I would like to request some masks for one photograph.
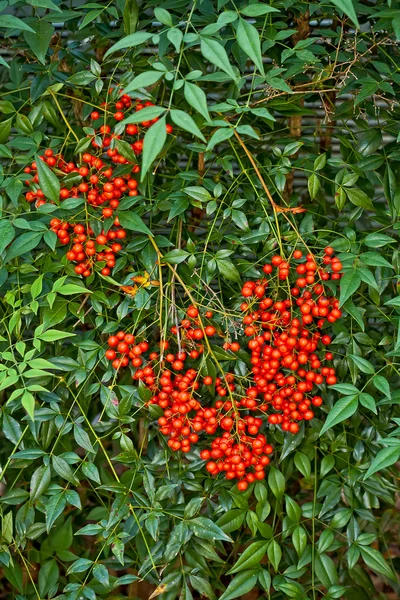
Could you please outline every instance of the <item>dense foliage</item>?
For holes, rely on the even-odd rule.
[[[399,597],[398,504],[400,340],[399,251],[400,205],[399,164],[400,4],[397,0],[301,2],[297,0],[194,0],[79,2],[56,0],[0,1],[1,56],[0,145],[1,166],[0,275],[1,292],[0,365],[0,597],[9,599],[194,598],[394,599]]]

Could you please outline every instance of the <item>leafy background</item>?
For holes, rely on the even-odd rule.
[[[399,60],[400,14],[398,1],[255,2],[226,0],[86,3],[34,0],[28,2],[3,0],[0,4],[1,52],[0,140],[2,209],[0,235],[2,300],[0,386],[1,597],[21,600],[39,598],[162,598],[310,598],[393,599],[399,596],[398,504],[399,414],[400,299],[398,294],[399,168]],[[323,391],[325,403],[314,420],[295,437],[268,425],[267,436],[276,449],[266,482],[259,482],[240,495],[230,483],[206,476],[197,448],[183,459],[172,454],[153,426],[157,416],[144,407],[146,392],[110,370],[104,356],[107,335],[123,327],[155,339],[182,314],[189,293],[198,305],[215,310],[216,322],[232,336],[240,299],[240,281],[260,275],[260,266],[277,251],[287,256],[295,246],[316,251],[333,244],[345,268],[339,292],[345,316],[333,326],[335,363],[341,383]],[[47,226],[54,215],[70,221],[82,218],[82,204],[47,205],[36,210],[23,196],[24,168],[44,148],[51,147],[71,158],[84,147],[91,125],[89,114],[103,102],[108,88],[120,84],[138,98],[151,99],[175,129],[166,141],[150,129],[138,197],[122,201],[118,213],[130,239],[113,272],[114,283],[96,274],[82,282],[68,263]],[[142,286],[134,297],[126,297],[119,287],[144,272],[161,280],[163,289]],[[222,357],[218,362],[226,371],[241,368]],[[283,211],[276,207],[305,208],[305,212]],[[87,219],[96,226],[96,215],[88,208]],[[166,257],[160,267],[156,248]]]

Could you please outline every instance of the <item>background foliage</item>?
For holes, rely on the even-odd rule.
[[[141,2],[135,0],[82,3],[56,0],[0,1],[2,31],[0,125],[2,216],[0,224],[2,307],[0,349],[1,495],[0,596],[7,599],[148,598],[153,592],[163,598],[236,597],[390,599],[399,596],[398,505],[399,414],[400,318],[398,238],[400,205],[399,170],[399,58],[400,14],[398,1],[328,0],[324,2],[224,0]],[[104,357],[107,336],[121,328],[157,341],[191,300],[215,312],[215,321],[232,339],[243,332],[232,328],[240,301],[241,280],[260,276],[260,268],[276,251],[287,257],[295,247],[319,251],[329,243],[338,252],[348,278],[340,291],[345,317],[333,325],[335,361],[341,384],[322,390],[325,405],[296,437],[267,424],[265,430],[275,452],[266,482],[258,482],[241,495],[230,482],[207,476],[197,448],[184,457],[170,451],[154,425],[157,415],[144,406],[146,395],[127,375],[115,374]],[[138,196],[124,198],[117,211],[130,236],[110,279],[95,272],[83,282],[70,265],[49,226],[50,219],[86,220],[96,230],[99,220],[91,206],[69,200],[36,208],[23,197],[24,167],[48,147],[72,159],[92,136],[90,113],[104,102],[108,90],[119,84],[140,99],[154,101],[174,129],[169,137],[149,133]],[[142,285],[133,296],[120,289],[147,273],[162,283],[161,288]],[[242,368],[222,355],[218,364],[227,372]],[[329,413],[333,425],[319,435]],[[304,207],[304,212],[278,209]],[[157,249],[168,258],[159,262]]]

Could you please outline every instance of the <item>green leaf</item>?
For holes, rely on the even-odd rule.
[[[372,364],[367,360],[363,358],[356,355],[349,354],[348,356],[354,363],[363,373],[370,374],[374,374],[375,370]]]
[[[217,259],[216,262],[218,270],[222,277],[230,281],[235,281],[240,282],[240,275],[237,269],[233,263],[229,260],[223,259]]]
[[[75,561],[74,561],[68,569],[66,574],[68,575],[72,573],[82,573],[86,571],[93,565],[93,561],[89,559],[81,558]]]
[[[328,0],[333,4],[341,11],[345,13],[351,20],[356,26],[358,28],[360,27],[355,10],[353,0]]]
[[[169,27],[173,27],[173,23],[172,18],[169,12],[165,9],[161,7],[158,7],[154,9],[154,14],[157,20],[161,22],[163,24]]]
[[[272,540],[268,547],[268,557],[275,571],[278,571],[279,566],[282,556],[282,551],[279,545],[276,541],[277,540]]]
[[[261,46],[259,34],[256,28],[243,18],[240,18],[237,28],[237,41],[239,46],[254,63],[262,75],[264,75],[264,70],[261,51]]]
[[[50,329],[36,336],[36,337],[41,340],[45,342],[51,342],[66,338],[69,337],[77,335],[75,334],[53,329],[51,331]]]
[[[198,127],[191,116],[183,111],[174,109],[169,112],[174,123],[183,129],[187,131],[201,139],[202,141],[206,142],[206,140]]]
[[[134,231],[140,232],[150,236],[154,236],[145,224],[139,215],[133,212],[122,212],[118,215],[122,227]]]
[[[230,583],[223,594],[220,596],[219,600],[233,600],[234,598],[241,597],[248,593],[255,586],[257,579],[257,572],[251,570],[245,571],[235,576]]]
[[[82,466],[82,471],[85,476],[86,477],[94,481],[99,484],[101,484],[101,481],[99,471],[97,467],[93,463],[85,462]]]
[[[375,400],[371,395],[364,392],[360,393],[359,398],[360,404],[369,410],[370,410],[376,414],[377,414],[376,404]]]
[[[241,211],[235,210],[237,209],[232,209],[231,212],[231,217],[234,223],[241,229],[245,231],[249,231],[249,224],[246,215]]]
[[[186,260],[186,259],[189,255],[189,253],[188,252],[181,249],[174,249],[169,252],[163,256],[162,261],[171,264],[179,264]]]
[[[361,283],[361,278],[359,274],[356,270],[351,270],[344,274],[340,281],[340,294],[339,305],[342,306],[354,293],[359,287]]]
[[[100,564],[96,564],[93,569],[93,575],[96,580],[100,582],[103,586],[108,587],[110,582],[109,581],[109,574],[107,569],[104,565]]]
[[[4,251],[7,246],[11,243],[15,236],[15,232],[14,228],[9,220],[5,218],[5,219],[0,220],[0,255]]]
[[[367,194],[361,190],[357,188],[345,188],[346,194],[351,203],[355,205],[370,210],[374,210],[374,206]]]
[[[233,509],[224,513],[217,521],[217,525],[222,528],[225,533],[229,533],[233,531],[238,530],[242,524],[246,515],[246,511],[239,509]]]
[[[161,71],[157,71],[147,71],[140,74],[133,79],[124,89],[124,93],[127,94],[135,90],[153,85],[157,82],[163,77],[164,73]]]
[[[33,29],[21,19],[15,16],[7,14],[2,14],[0,17],[0,28],[14,29],[36,33]]]
[[[325,455],[321,462],[320,469],[320,475],[322,479],[327,473],[331,471],[335,464],[335,460],[334,456],[330,455]]]
[[[64,492],[52,495],[47,501],[45,505],[46,522],[46,526],[47,532],[49,532],[57,518],[61,515],[65,507],[66,503],[66,498]]]
[[[210,540],[214,542],[217,540],[221,540],[225,541],[232,542],[232,539],[219,527],[212,521],[208,518],[204,517],[198,517],[187,522],[194,535],[202,539]]]
[[[92,294],[93,292],[94,291],[90,290],[83,286],[75,284],[65,284],[56,292],[62,295],[66,295],[87,294]]]
[[[209,141],[207,146],[207,150],[211,150],[215,147],[214,146],[230,138],[234,135],[234,129],[232,128],[223,128],[221,127],[214,132]]]
[[[58,178],[52,170],[48,166],[48,165],[41,160],[38,155],[35,155],[35,160],[37,164],[37,168],[40,188],[41,188],[46,198],[47,198],[56,203],[58,203],[60,194],[60,183]]]
[[[360,255],[360,260],[369,266],[376,266],[385,267],[393,269],[393,266],[385,259],[376,252],[365,252]]]
[[[319,554],[317,553],[315,557],[315,572],[318,578],[324,586],[328,589],[332,586],[338,584],[339,582],[338,576],[335,564],[331,558],[325,554]]]
[[[282,497],[284,493],[285,489],[285,478],[283,474],[279,470],[273,467],[269,470],[268,479],[268,485],[272,492],[274,496],[278,499]]]
[[[235,573],[243,570],[248,569],[259,564],[264,556],[268,547],[269,542],[261,541],[257,541],[259,542],[254,542],[243,551],[239,558],[231,569],[227,571],[227,575]]]
[[[379,551],[367,546],[360,546],[361,555],[363,559],[367,566],[377,573],[379,573],[392,580],[396,582],[396,577],[391,569],[385,560],[383,556]]]
[[[313,173],[308,180],[308,188],[311,199],[315,198],[320,188],[320,181],[318,177],[315,173]]]
[[[89,436],[85,430],[82,427],[74,426],[74,437],[75,441],[78,445],[79,446],[90,452],[95,452],[95,451],[90,440]]]
[[[38,585],[40,596],[44,599],[48,594],[49,590],[50,590],[58,583],[59,577],[59,568],[56,559],[50,559],[43,564],[40,569],[38,577]]]
[[[327,156],[326,153],[322,153],[324,154],[321,154],[315,159],[314,164],[314,170],[317,171],[318,171],[324,168],[325,165],[327,160]]]
[[[363,242],[366,246],[373,248],[383,247],[384,246],[391,243],[395,243],[395,240],[391,237],[387,235],[380,233],[371,233],[366,236]]]
[[[148,106],[136,112],[125,119],[120,124],[124,125],[132,123],[137,123],[145,121],[152,120],[158,117],[166,111],[166,109],[162,107],[156,106]]]
[[[214,64],[228,75],[235,81],[237,80],[236,74],[232,67],[225,49],[219,42],[213,39],[205,37],[201,37],[201,52],[206,60]]]
[[[136,32],[139,15],[139,8],[137,0],[126,0],[125,5],[123,12],[123,18],[125,31],[128,35]]]
[[[33,24],[34,32],[28,31],[24,31],[24,37],[26,41],[35,55],[42,64],[46,64],[46,55],[53,35],[55,30],[51,24],[44,20],[38,20]]]
[[[165,116],[160,119],[148,129],[144,137],[143,150],[143,156],[141,174],[141,180],[142,182],[148,170],[163,148],[167,137],[166,128],[166,120]]]
[[[390,385],[386,378],[381,375],[375,375],[372,381],[375,387],[384,394],[387,398],[391,399],[391,392]]]
[[[14,117],[10,117],[10,118],[1,122],[0,123],[0,144],[4,144],[8,139],[11,131],[12,122]]]
[[[387,306],[400,307],[400,296],[399,296],[391,299],[386,302],[385,301],[385,306]]]
[[[167,36],[168,40],[172,43],[175,48],[176,52],[179,53],[183,39],[183,32],[179,29],[177,27],[173,27],[167,31]]]
[[[205,579],[198,575],[190,574],[189,576],[191,585],[195,590],[199,592],[201,596],[205,596],[211,600],[214,600],[215,596],[210,583]]]
[[[143,31],[139,31],[126,36],[117,42],[112,46],[108,50],[105,54],[104,58],[106,58],[118,50],[123,49],[135,47],[147,41],[151,38],[153,34]]]
[[[21,403],[23,407],[32,421],[34,420],[35,400],[34,396],[28,391],[26,389],[23,394],[21,399]]]
[[[104,9],[100,8],[101,9],[97,9],[89,11],[85,16],[82,21],[79,27],[80,30],[93,21],[103,13]]]
[[[183,191],[188,195],[198,201],[202,202],[206,202],[212,199],[212,197],[208,191],[203,187],[199,186],[190,186],[183,189]]]
[[[307,534],[303,527],[299,525],[294,530],[292,536],[292,541],[297,554],[300,557],[303,553],[307,543]]]
[[[4,261],[5,263],[15,258],[24,254],[37,247],[43,236],[43,232],[27,232],[17,237],[13,242],[9,248],[6,254]]]
[[[400,456],[400,445],[397,446],[389,447],[380,450],[373,460],[370,466],[363,479],[365,480],[375,473],[394,464],[399,460]]]
[[[310,478],[311,474],[311,464],[309,458],[304,453],[300,452],[296,452],[296,453],[294,457],[294,463],[297,468],[302,474],[305,478]]]
[[[59,456],[52,456],[52,464],[54,469],[59,476],[68,481],[74,485],[79,485],[79,480],[74,474],[70,466],[64,459]]]
[[[255,17],[263,15],[268,13],[275,12],[281,12],[277,8],[261,3],[254,3],[240,9],[240,12],[246,16],[251,17]]]
[[[42,8],[46,8],[60,13],[63,11],[51,0],[27,0],[27,3],[32,6]]]
[[[96,79],[96,75],[95,75],[89,71],[82,71],[77,73],[76,73],[67,79],[67,82],[78,86],[86,86],[92,82]]]
[[[50,483],[51,479],[51,470],[50,466],[46,466],[42,465],[34,472],[31,478],[30,485],[30,498],[32,503],[39,498],[47,489]]]
[[[363,282],[366,283],[373,288],[379,292],[379,287],[372,273],[366,268],[358,268],[357,270]]]
[[[356,412],[358,404],[358,395],[353,396],[346,396],[335,403],[333,407],[328,414],[327,419],[325,423],[320,432],[320,436],[324,434],[328,429],[352,416]]]
[[[206,94],[200,87],[193,83],[185,81],[184,88],[184,96],[187,102],[208,121],[210,121],[210,116],[208,110]]]
[[[132,148],[131,144],[123,140],[115,139],[116,144],[116,148],[119,154],[123,156],[129,161],[133,163],[137,163],[137,158]]]
[[[299,505],[290,496],[286,495],[285,496],[285,500],[286,512],[289,519],[295,523],[299,522],[299,521],[301,517],[302,511]]]

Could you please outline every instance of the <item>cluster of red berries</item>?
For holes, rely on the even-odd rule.
[[[143,341],[139,343],[135,344],[135,337],[130,333],[121,331],[114,335],[110,336],[107,341],[109,348],[106,352],[105,356],[110,361],[112,361],[113,368],[117,370],[128,366],[130,361],[132,365],[135,369],[139,369],[143,363],[142,354],[148,351],[149,345],[147,341]],[[148,385],[153,385],[155,381],[155,376],[152,368],[149,369],[144,376],[149,378],[145,381]],[[134,377],[137,379],[142,379],[142,377]]]
[[[153,392],[148,404],[156,404],[164,411],[158,422],[161,433],[168,438],[168,445],[172,450],[186,453],[198,442],[200,433],[213,436],[222,431],[200,455],[207,463],[208,473],[215,475],[223,471],[227,480],[237,478],[239,490],[244,490],[254,481],[263,478],[273,450],[260,430],[266,421],[294,434],[299,432],[299,422],[311,420],[314,416],[313,409],[324,402],[314,387],[337,382],[334,368],[328,365],[334,356],[324,348],[332,342],[330,336],[319,331],[327,323],[331,324],[341,317],[338,300],[326,293],[323,281],[340,279],[342,266],[331,247],[326,247],[321,266],[310,253],[305,258],[300,251],[294,251],[293,258],[300,263],[295,267],[294,283],[288,297],[279,299],[282,289],[274,287],[276,296],[272,298],[265,294],[276,274],[278,280],[290,278],[292,270],[290,264],[277,255],[262,270],[271,278],[245,282],[241,294],[248,299],[242,303],[244,334],[249,339],[247,343],[251,370],[245,378],[227,372],[218,377],[207,375],[200,377],[200,367],[192,364],[204,353],[203,340],[221,333],[211,321],[214,315],[209,309],[201,316],[197,307],[190,305],[179,325],[171,327],[171,333],[179,336],[180,349],[175,353],[171,352],[169,341],[161,341],[159,350],[148,353],[149,345],[146,341],[136,343],[133,334],[122,332],[109,337],[106,355],[115,369],[132,365],[134,380],[140,380]],[[224,342],[224,348],[237,353],[241,348],[240,342]],[[251,378],[251,385],[243,388],[243,381]],[[209,396],[216,401],[209,404]]]
[[[47,149],[40,158],[44,162],[49,166],[54,169],[57,176],[63,176],[74,173],[81,177],[81,182],[69,188],[61,187],[59,198],[63,200],[83,197],[91,206],[102,206],[108,202],[108,206],[102,209],[103,217],[108,218],[113,217],[113,210],[118,208],[120,199],[126,194],[130,196],[137,196],[138,181],[129,173],[113,178],[113,169],[106,164],[103,160],[89,153],[84,153],[82,157],[83,165],[79,166],[73,162],[66,162],[61,154],[54,155],[53,149]],[[28,202],[36,201],[36,208],[46,203],[43,192],[39,186],[39,178],[37,172],[37,165],[35,161],[23,171],[28,174],[34,173],[32,180],[26,180],[25,184],[30,186],[30,190],[25,195]],[[137,174],[140,170],[139,165],[133,165],[132,174]],[[121,157],[123,164],[128,162],[127,158]]]
[[[247,343],[250,351],[254,385],[246,390],[246,399],[242,400],[247,408],[269,414],[268,421],[272,424],[279,424],[283,430],[296,434],[299,430],[299,422],[311,420],[315,415],[311,408],[322,404],[322,397],[314,393],[314,386],[323,384],[332,385],[337,382],[335,369],[325,364],[334,358],[331,352],[318,352],[319,343],[324,348],[332,342],[330,336],[319,332],[326,322],[333,323],[342,316],[337,298],[325,294],[323,281],[340,279],[342,266],[332,247],[327,247],[321,264],[330,266],[332,273],[318,265],[313,255],[307,254],[304,262],[297,265],[295,286],[290,289],[290,297],[278,301],[266,296],[268,281],[262,280],[245,282],[241,294],[247,298],[255,298],[249,303],[242,303],[241,308],[246,314],[243,320],[245,336],[253,338]],[[283,279],[280,268],[283,263],[285,278],[289,277],[290,265],[279,256],[275,256],[263,269],[264,273],[272,274],[275,266],[278,270],[278,278]],[[302,251],[294,251],[294,257],[297,261],[303,258]],[[307,277],[296,277],[303,274]],[[321,282],[316,282],[317,276]]]
[[[105,110],[116,108],[112,116],[118,122],[122,121],[126,115],[125,111],[129,110],[133,107],[136,112],[148,107],[154,106],[153,102],[147,101],[143,102],[138,99],[134,104],[128,95],[122,94],[115,104],[104,102],[100,106]],[[110,125],[104,124],[99,127],[97,135],[93,139],[91,143],[94,148],[102,147],[107,148],[107,155],[115,162],[124,164],[123,157],[119,155],[115,148],[111,147],[113,138],[120,139],[121,135],[112,134]],[[141,154],[143,149],[143,141],[141,128],[147,129],[158,121],[158,117],[151,120],[144,120],[139,124],[127,124],[125,128],[125,134],[130,137],[135,136],[138,138],[133,143],[129,142],[133,151],[137,156]],[[103,116],[96,110],[91,113],[91,119],[98,122]],[[167,133],[172,133],[173,129],[171,125],[167,124],[166,129]],[[103,138],[99,137],[99,133]]]
[[[342,317],[338,300],[327,292],[324,281],[340,279],[342,266],[331,247],[327,247],[320,262],[310,253],[304,257],[300,251],[294,251],[293,258],[298,262],[294,269],[278,255],[262,268],[271,277],[243,283],[242,294],[247,300],[239,305],[244,314],[243,323],[251,367],[246,376],[238,376],[226,371],[217,377],[201,373],[202,367],[196,362],[204,352],[206,337],[224,336],[217,324],[213,324],[214,313],[208,309],[202,315],[196,306],[189,306],[179,325],[171,327],[171,333],[179,338],[173,344],[180,347],[176,353],[171,351],[169,341],[163,340],[156,351],[149,352],[149,342],[136,343],[133,334],[122,332],[108,338],[107,358],[115,369],[132,365],[132,379],[141,381],[153,392],[148,404],[157,404],[164,412],[158,420],[160,432],[168,438],[168,446],[175,451],[189,452],[202,433],[213,437],[209,447],[201,449],[200,456],[207,461],[206,468],[212,476],[224,472],[226,480],[238,479],[238,488],[243,491],[253,482],[263,478],[273,450],[260,430],[267,422],[293,434],[299,432],[299,423],[314,418],[314,407],[319,407],[323,401],[317,386],[334,384],[337,380],[335,370],[331,365],[333,354],[325,349],[331,342],[331,337],[320,329]],[[223,347],[234,352],[244,351],[239,341],[224,342]],[[290,278],[293,283],[288,288],[272,284],[276,281]],[[274,298],[266,294],[268,288],[274,289]]]
[[[238,490],[245,491],[249,484],[257,480],[261,480],[265,478],[265,468],[270,462],[269,456],[273,451],[273,447],[266,443],[266,439],[264,435],[260,434],[255,438],[250,438],[245,435],[241,435],[239,444],[235,442],[234,436],[227,432],[224,432],[221,437],[214,439],[211,445],[211,450],[205,449],[200,452],[201,458],[208,461],[206,467],[207,470],[210,474],[215,475],[221,472],[225,472],[226,479],[230,480],[238,478]],[[253,471],[248,470],[252,467]]]
[[[144,120],[140,125],[128,124],[122,135],[111,130],[117,125],[121,130],[121,122],[125,117],[124,111],[133,108],[136,112],[154,104],[150,102],[132,101],[131,97],[116,90],[109,90],[112,95],[120,93],[120,97],[114,102],[103,102],[101,106],[104,110],[103,125],[88,134],[90,142],[96,153],[84,152],[80,160],[67,162],[60,153],[56,153],[50,148],[46,149],[40,158],[61,181],[59,196],[60,202],[69,198],[82,198],[88,204],[94,207],[101,207],[103,219],[112,218],[124,195],[133,197],[138,195],[138,181],[134,176],[140,172],[140,166],[131,158],[122,155],[118,150],[118,141],[125,135],[139,137],[134,143],[129,142],[134,154],[138,155],[142,152],[143,142],[140,136],[141,128],[149,128],[158,118],[148,121]],[[57,235],[63,246],[70,242],[70,230],[74,229],[74,244],[67,254],[68,260],[76,263],[75,272],[86,277],[91,274],[94,261],[105,263],[101,271],[103,275],[110,275],[110,269],[115,266],[115,256],[122,248],[118,241],[126,236],[124,229],[110,230],[93,239],[93,232],[88,223],[71,225],[53,218],[49,226]],[[32,176],[24,182],[29,188],[25,195],[27,202],[34,202],[37,208],[47,202],[40,184],[36,161],[24,169],[25,173]],[[96,122],[102,115],[97,111],[92,111],[91,118]],[[112,241],[111,247],[98,250],[97,246],[105,246]],[[110,126],[105,120],[115,119],[114,126]],[[167,132],[172,133],[172,127],[167,125]],[[115,104],[115,113],[108,112]],[[120,225],[116,218],[113,225]],[[118,168],[115,174],[114,164]]]
[[[69,261],[77,263],[75,267],[75,273],[87,277],[91,275],[94,263],[106,263],[101,269],[101,273],[106,276],[111,274],[111,269],[116,265],[116,254],[122,250],[122,245],[117,240],[123,240],[126,236],[126,232],[122,227],[115,230],[110,230],[95,237],[92,228],[79,224],[73,225],[67,222],[63,222],[57,218],[53,218],[50,222],[50,229],[56,233],[61,243],[65,245],[69,243],[71,239],[69,230],[72,230],[75,235],[71,249],[66,253],[66,257]]]

